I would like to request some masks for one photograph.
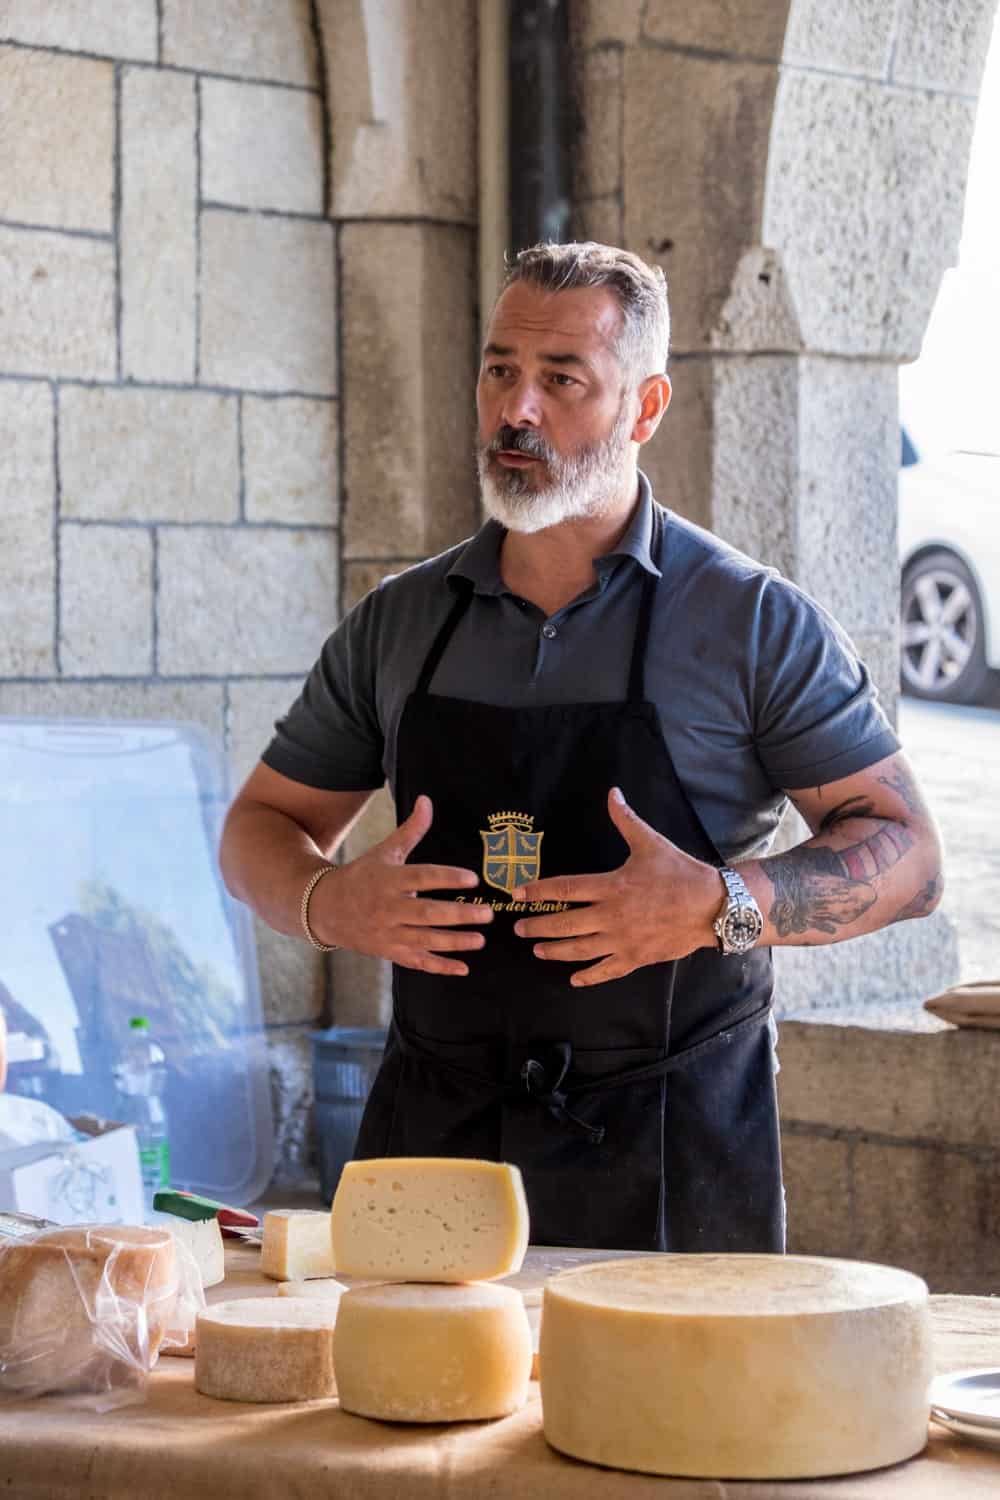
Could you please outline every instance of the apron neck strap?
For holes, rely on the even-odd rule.
[[[658,580],[654,574],[645,572],[635,631],[629,675],[628,700],[633,704],[643,702],[645,695],[644,687],[645,663],[653,607]],[[662,548],[662,518],[658,507],[654,504],[652,508],[652,530],[650,555],[658,567]]]
[[[455,630],[469,607],[473,594],[473,586],[470,580],[458,577],[455,582],[458,586],[455,600],[426,657],[415,688],[415,693],[422,696],[426,695],[435,672]]]

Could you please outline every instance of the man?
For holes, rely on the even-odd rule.
[[[781,1250],[784,1221],[770,1028],[771,944],[836,942],[933,909],[941,891],[939,842],[910,770],[846,636],[794,585],[656,505],[636,462],[669,404],[667,299],[663,274],[625,251],[587,244],[537,247],[518,256],[491,318],[478,381],[479,469],[489,521],[472,540],[383,584],[343,620],[231,810],[221,856],[228,887],[279,930],[394,961],[394,1023],[359,1135],[356,1155],[468,1155],[516,1161],[525,1175],[535,1242],[687,1250]],[[344,866],[331,863],[344,835],[384,776],[394,789],[400,827],[381,844]],[[764,855],[789,796],[813,832],[797,850]]]

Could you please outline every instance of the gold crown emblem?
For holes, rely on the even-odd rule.
[[[488,820],[491,831],[495,831],[504,826],[512,826],[519,831],[526,833],[531,832],[534,819],[533,815],[529,815],[511,811],[488,814]]]

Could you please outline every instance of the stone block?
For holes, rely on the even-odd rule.
[[[41,683],[4,682],[0,679],[0,715],[20,717],[63,717],[70,718],[164,720],[197,724],[205,730],[220,749],[223,743],[223,684],[149,681],[121,682],[54,681]]]
[[[163,675],[289,675],[307,672],[337,617],[337,551],[333,534],[265,528],[217,528],[185,527],[162,529],[159,542],[159,667]]]
[[[798,370],[798,512],[795,522],[797,545],[792,576],[850,632],[891,634],[898,618],[897,484],[899,443],[898,372],[895,365],[831,359],[805,358]]]
[[[624,239],[621,196],[615,195],[585,200],[574,205],[574,233],[581,239],[588,239],[602,244],[621,245]]]
[[[317,83],[317,66],[309,0],[289,0],[277,7],[272,0],[215,0],[207,6],[203,0],[162,0],[163,20],[163,62],[187,68],[311,87]]]
[[[154,62],[157,58],[157,0],[128,0],[127,5],[110,0],[95,5],[94,0],[59,0],[58,4],[39,4],[37,0],[5,0],[0,15],[0,40],[12,40],[36,46],[103,54],[114,58]]]
[[[317,0],[326,61],[332,129],[331,212],[336,217],[429,216],[471,225],[477,216],[476,161],[477,102],[476,7],[472,0],[382,0],[375,13],[351,0]]]
[[[331,996],[333,1024],[345,1026],[387,1026],[392,1014],[392,967],[389,961],[345,950],[331,954]]]
[[[715,61],[655,48],[628,51],[625,58],[624,164],[625,241],[632,250],[662,266],[673,291],[673,345],[676,353],[706,349],[746,248],[759,243],[771,121],[778,70],[768,63]]]
[[[302,682],[303,674],[283,680],[238,681],[228,684],[228,699],[226,744],[231,783],[235,792],[254,768],[272,738],[275,722],[285,715],[298,695]],[[314,655],[318,655],[322,642],[317,634]]]
[[[0,367],[5,373],[35,375],[53,378],[114,379],[116,366],[115,331],[115,255],[111,242],[38,231],[11,229],[0,226]]]
[[[898,717],[899,691],[899,651],[898,630],[894,628],[886,634],[863,632],[850,632],[852,641],[861,659],[867,666],[878,693],[880,703],[891,723],[896,726]]]
[[[345,474],[344,554],[347,559],[432,555],[469,534],[478,525],[478,487],[473,466],[474,386],[477,360],[474,318],[474,238],[467,230],[435,225],[351,224],[342,229]]]
[[[797,580],[798,557],[796,517],[799,377],[798,361],[792,357],[777,355],[769,357],[719,359],[713,365],[712,521],[711,529],[732,545]]]
[[[922,88],[934,88],[974,95],[978,94],[994,24],[996,7],[992,0],[902,0],[891,78],[893,82],[909,84]]]
[[[62,672],[69,676],[143,676],[153,672],[153,563],[151,534],[147,529],[66,524],[60,528],[60,659]]]
[[[925,998],[940,993],[958,980],[959,971],[958,941],[954,926],[940,910],[925,919],[906,922],[837,945],[817,947],[782,947],[775,949],[776,992],[787,1011],[794,1015],[813,1014],[839,1007],[851,1007],[861,1012],[881,1006],[911,1003],[920,1006]]]
[[[801,331],[780,255],[765,247],[755,246],[743,253],[737,265],[731,286],[710,337],[712,348],[739,353],[759,353],[798,352],[802,345]]]
[[[346,863],[354,860],[391,835],[397,827],[397,822],[393,800],[387,787],[383,787],[372,796],[361,816],[351,829],[343,845],[343,858]]]
[[[336,393],[336,298],[333,226],[326,223],[289,220],[216,210],[202,213],[201,330],[201,381],[250,389],[329,395]]]
[[[825,1025],[815,1021],[783,1021],[780,1030],[781,1071],[778,1086],[784,1120],[914,1143],[933,1141],[944,1148],[993,1148],[1000,1139],[1000,1034],[943,1027],[928,1031],[871,1029],[862,1025]]]
[[[575,189],[579,196],[590,198],[620,193],[622,183],[622,113],[623,59],[620,51],[603,49],[588,53],[584,59],[582,80],[584,129],[579,148],[580,162]]]
[[[580,41],[585,50],[595,47],[611,45],[628,46],[638,43],[645,0],[583,0],[577,11],[580,27]]]
[[[890,90],[870,82],[788,69],[782,76],[775,106],[768,166],[768,185],[761,242],[780,252],[806,349],[823,353],[878,356],[897,363],[917,357],[944,268],[956,261],[974,113],[972,102],[942,95]]]
[[[209,392],[185,392],[160,389],[67,387],[61,392],[59,433],[62,515],[71,518],[188,522],[237,520],[239,513],[239,464],[236,399]]]
[[[323,957],[303,940],[276,933],[258,918],[254,923],[261,980],[261,996],[264,1021],[267,1026],[305,1024],[313,1027],[321,1025],[326,1001],[327,977]]]
[[[995,1160],[983,1165],[965,1156],[932,1147],[898,1146],[863,1142],[856,1145],[854,1158],[856,1254],[859,1259],[900,1266],[925,1278],[933,1293],[994,1293],[1000,1278],[1000,1240],[985,1211],[991,1197],[990,1181],[997,1173]]]
[[[0,174],[0,218],[31,224],[111,233],[112,221],[114,130],[113,70],[109,63],[0,46],[0,96],[3,100],[3,170]]]
[[[781,58],[788,5],[781,0],[703,0],[695,7],[686,0],[649,0],[643,22],[643,37],[662,43],[775,61]]]
[[[349,561],[345,563],[343,569],[343,584],[344,590],[343,605],[345,612],[356,604],[382,581],[386,578],[404,571],[411,565],[412,560],[389,560],[382,562]]]
[[[800,65],[878,78],[886,77],[893,39],[894,7],[881,0],[853,0],[848,6],[831,6],[828,0],[796,0],[790,8],[784,46],[783,61],[786,66]]]
[[[5,435],[0,443],[0,556],[8,560],[0,596],[0,676],[30,676],[52,672],[55,667],[55,561],[53,541],[53,520],[55,512],[55,479],[53,459],[53,395],[47,384],[0,383],[0,431]],[[4,320],[0,301],[0,328]]]
[[[126,379],[189,382],[195,379],[197,270],[197,185],[195,80],[180,74],[142,69],[125,69],[122,77],[121,210],[121,314],[122,366]]]
[[[318,95],[273,86],[205,78],[202,82],[202,196],[209,201],[294,213],[321,214],[323,210],[323,127],[321,103]]]
[[[672,386],[671,403],[656,435],[640,452],[640,466],[650,479],[654,495],[665,506],[701,526],[710,528],[712,520],[712,452],[714,425],[712,392],[714,363],[711,359],[698,357],[671,363],[669,370]]]
[[[267,1038],[271,1076],[271,1096],[274,1121],[275,1183],[285,1185],[299,1184],[316,1178],[316,1162],[312,1046],[307,1025],[284,1025],[268,1027]]]
[[[288,397],[260,398],[243,397],[242,407],[246,518],[255,521],[295,524],[335,525],[339,522],[338,409],[337,403]]]
[[[794,1254],[851,1257],[854,1252],[853,1241],[851,1165],[851,1147],[846,1141],[791,1132],[786,1129],[782,1135],[781,1149],[787,1211],[787,1250]]]

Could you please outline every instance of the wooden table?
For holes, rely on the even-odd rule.
[[[522,1412],[499,1422],[418,1428],[372,1422],[340,1412],[337,1400],[258,1407],[218,1401],[195,1392],[192,1359],[163,1358],[153,1374],[147,1402],[100,1415],[74,1407],[66,1397],[0,1404],[0,1495],[16,1500],[212,1500],[472,1500],[752,1500],[1000,1500],[1000,1453],[966,1443],[931,1423],[926,1451],[910,1462],[870,1474],[815,1481],[747,1482],[659,1478],[596,1468],[561,1457],[544,1442],[537,1384]],[[1000,1363],[1000,1299],[937,1296],[931,1299],[938,1372]],[[209,1292],[210,1300],[275,1291],[257,1269],[257,1253],[238,1247],[227,1252],[227,1282]],[[559,1266],[581,1258],[582,1252],[530,1252],[520,1284],[531,1289]]]

